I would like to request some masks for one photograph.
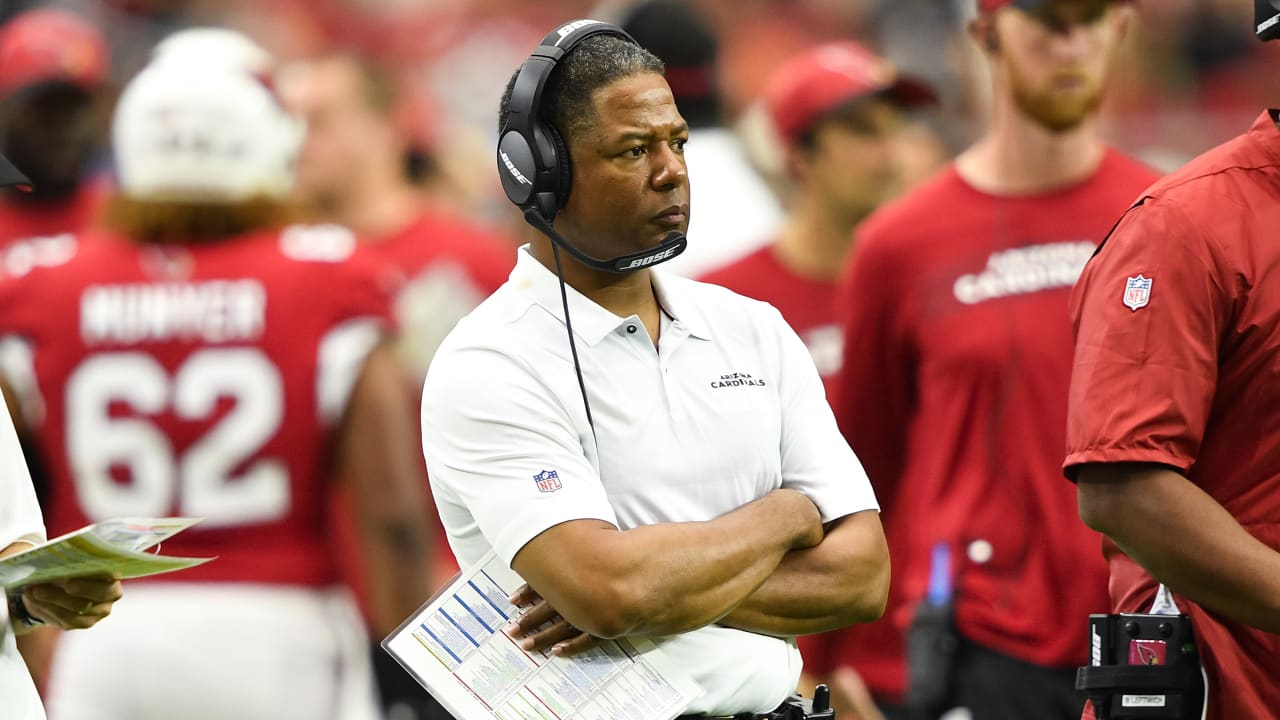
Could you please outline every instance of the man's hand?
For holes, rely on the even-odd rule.
[[[842,666],[835,669],[830,678],[831,703],[838,716],[845,720],[885,720],[884,716],[877,707],[868,689],[859,674],[852,667]]]
[[[92,626],[110,614],[112,605],[122,597],[122,586],[117,578],[106,576],[76,578],[32,585],[23,588],[22,601],[31,616],[53,626],[63,629],[84,629]]]
[[[541,651],[550,646],[553,655],[568,657],[596,646],[598,639],[583,632],[571,625],[542,598],[526,584],[517,589],[509,600],[523,612],[503,629],[506,634],[516,640],[520,647],[528,652]]]

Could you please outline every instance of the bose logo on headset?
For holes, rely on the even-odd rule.
[[[684,246],[672,247],[649,256],[633,260],[621,269],[626,270],[636,269],[647,266],[669,258],[683,250]]]
[[[513,163],[506,152],[498,151],[505,166],[511,174],[518,182],[529,185],[533,184]]]
[[[557,46],[571,33],[583,27],[596,24],[604,24],[600,21],[591,19],[582,19],[565,24],[556,30],[559,35],[559,40],[554,44]]]

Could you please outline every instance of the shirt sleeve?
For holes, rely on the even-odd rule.
[[[46,533],[30,476],[18,438],[7,407],[0,397],[0,462],[4,463],[0,471],[0,550],[15,542],[42,543],[46,540]]]
[[[566,408],[533,371],[518,360],[492,349],[449,349],[447,345],[434,359],[425,381],[422,409],[423,448],[434,493],[453,497],[469,511],[478,530],[508,566],[524,545],[547,529],[571,520],[596,519],[618,525],[598,474],[585,455],[581,439]],[[460,528],[447,527],[451,534]],[[458,558],[465,563],[475,558]]]
[[[859,238],[854,252],[840,279],[837,296],[837,313],[844,330],[844,344],[841,370],[835,379],[832,395],[833,409],[840,428],[863,464],[886,512],[891,512],[896,503],[897,490],[904,469],[908,427],[915,405],[915,349],[905,328],[904,306],[911,294],[895,285],[900,274],[897,261],[891,247],[878,238]]]
[[[1175,202],[1167,199],[1149,198],[1128,213],[1084,271],[1071,300],[1076,347],[1069,399],[1066,470],[1070,477],[1078,464],[1105,462],[1156,462],[1186,471],[1196,462],[1216,386],[1220,341],[1229,322],[1234,290],[1212,242]]]
[[[782,485],[802,492],[815,503],[824,523],[864,510],[880,510],[875,495],[861,464],[839,431],[827,399],[825,389],[811,355],[803,342],[777,311],[772,309],[781,361],[779,374],[782,415],[781,449]]]
[[[398,274],[390,267],[362,254],[357,254],[329,275],[329,296],[336,301],[317,347],[316,401],[319,422],[326,426],[334,425],[342,418],[368,356],[379,343],[394,335],[396,326],[393,315],[393,293],[400,288]]]

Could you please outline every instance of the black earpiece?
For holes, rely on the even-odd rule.
[[[604,34],[613,35],[635,43],[627,33],[617,26],[599,21],[584,19],[564,24],[547,35],[519,71],[512,91],[507,122],[500,132],[497,159],[498,170],[506,196],[523,211],[534,207],[550,223],[567,201],[572,183],[571,163],[564,140],[556,128],[542,122],[538,115],[547,82],[557,63],[577,45],[588,38]]]

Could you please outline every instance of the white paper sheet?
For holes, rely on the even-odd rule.
[[[524,581],[491,553],[434,599],[422,607],[383,642],[382,646],[459,720],[670,720],[681,714],[703,691],[670,662],[653,643],[642,639],[606,641],[593,650],[565,659],[548,653],[524,651],[501,630],[519,612],[507,599]]]

